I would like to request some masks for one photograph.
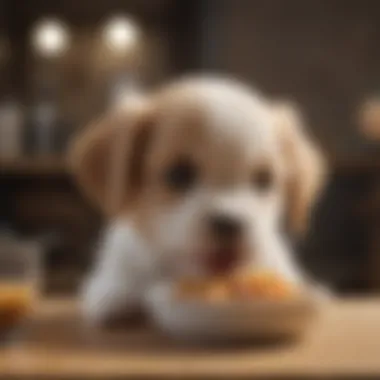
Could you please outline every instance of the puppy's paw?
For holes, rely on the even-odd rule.
[[[84,284],[81,296],[81,305],[82,313],[86,321],[93,325],[107,325],[115,323],[116,321],[133,319],[133,316],[139,313],[139,309],[135,293],[129,289],[121,286],[120,285],[104,279],[94,278]]]
[[[318,284],[312,284],[310,287],[310,291],[311,295],[315,297],[318,301],[329,301],[333,299],[334,297],[332,290],[325,286]]]

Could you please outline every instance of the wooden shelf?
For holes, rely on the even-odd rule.
[[[65,175],[69,173],[69,169],[64,157],[60,156],[42,156],[38,157],[25,157],[13,160],[0,160],[0,173],[5,176],[22,175],[28,176],[31,175]]]
[[[69,168],[64,156],[41,156],[39,157],[25,157],[13,160],[6,160],[0,159],[0,171],[1,175],[8,175],[12,176],[16,175],[23,176],[58,175],[69,175]],[[346,172],[351,173],[368,172],[380,170],[380,161],[377,159],[360,159],[349,161],[335,161],[328,158],[327,160],[329,168],[331,172],[345,173]]]
[[[365,172],[380,171],[380,161],[377,159],[370,159],[366,160],[355,160],[343,162],[332,163],[328,163],[329,167],[334,170],[338,172],[349,173],[356,173]]]

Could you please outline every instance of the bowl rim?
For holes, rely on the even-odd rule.
[[[169,293],[161,295],[152,299],[153,307],[163,308],[168,309],[207,310],[215,312],[224,312],[232,309],[244,311],[277,311],[282,313],[288,310],[293,312],[295,310],[314,310],[318,308],[320,301],[311,295],[301,294],[290,299],[277,299],[259,298],[216,300],[202,299],[194,297],[186,298],[176,298],[169,291]]]

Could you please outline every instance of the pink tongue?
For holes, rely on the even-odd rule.
[[[238,259],[238,255],[236,250],[230,249],[220,249],[209,253],[206,259],[206,265],[207,269],[211,271],[211,273],[216,274],[226,273],[234,268],[237,263]]]

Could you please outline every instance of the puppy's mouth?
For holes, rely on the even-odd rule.
[[[242,254],[241,250],[237,247],[218,247],[207,252],[207,253],[204,257],[204,264],[207,272],[211,274],[216,275],[228,274],[232,272],[237,268],[240,263],[242,258]]]

